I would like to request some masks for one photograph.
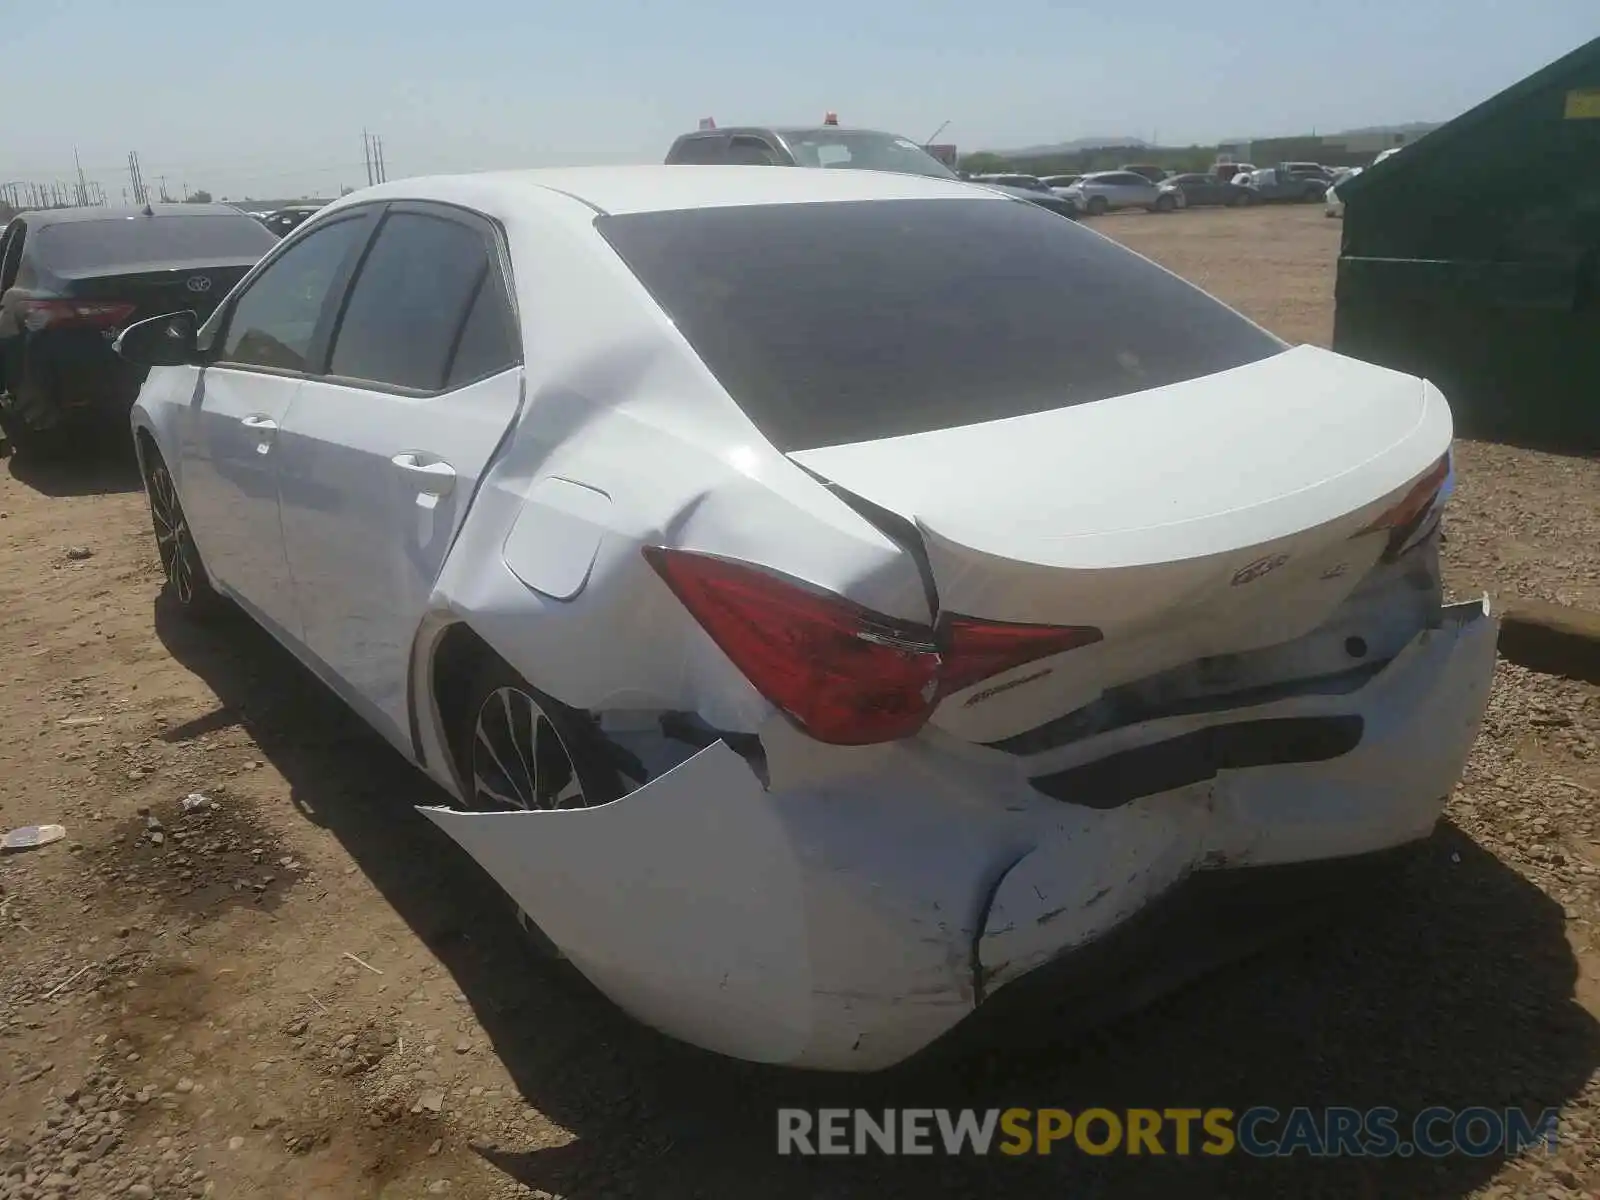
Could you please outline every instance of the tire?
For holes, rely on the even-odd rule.
[[[1230,196],[1227,201],[1227,206],[1232,207],[1246,206],[1249,202],[1249,198],[1248,193],[1240,193]]]
[[[491,657],[474,675],[462,713],[452,722],[454,747],[464,794],[456,806],[470,812],[544,811],[590,808],[616,800],[630,790],[630,779],[642,781],[646,773],[633,757],[606,739],[591,716],[560,703],[532,686],[504,661]],[[532,949],[542,957],[561,958],[560,952],[534,921],[507,898]]]
[[[1158,197],[1153,206],[1153,211],[1160,213],[1170,213],[1176,210],[1176,201],[1171,195],[1163,195]]]
[[[11,453],[33,460],[52,460],[62,458],[73,441],[67,430],[57,427],[40,430],[27,423],[14,406],[10,395],[0,399],[0,426]],[[44,385],[30,371],[25,373],[19,385],[19,390],[28,394],[28,408],[51,406],[53,402],[46,397]]]
[[[1105,197],[1096,195],[1089,198],[1086,204],[1086,211],[1091,216],[1104,216],[1109,210],[1109,204]]]
[[[167,601],[192,620],[208,620],[226,607],[223,597],[213,589],[187,522],[175,484],[159,451],[149,445],[143,471],[146,494],[151,513],[152,527],[164,576],[163,594]]]

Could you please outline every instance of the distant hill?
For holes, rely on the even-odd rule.
[[[1031,146],[1018,149],[992,152],[1007,158],[1038,158],[1070,154],[1080,151],[1111,147],[1144,147],[1150,144],[1144,140],[1136,137],[1098,136],[1081,138],[1066,142]]]
[[[1338,133],[1323,136],[1340,137],[1383,135],[1397,133],[1416,135],[1427,133],[1440,126],[1441,122],[1410,122],[1406,123],[1374,126],[1343,130]]]

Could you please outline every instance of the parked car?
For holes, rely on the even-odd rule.
[[[287,206],[272,212],[261,218],[262,222],[272,233],[281,238],[292,232],[322,208],[323,204],[304,204]]]
[[[1176,192],[1181,198],[1185,207],[1219,206],[1231,206],[1248,203],[1251,195],[1247,189],[1224,180],[1212,174],[1198,173],[1188,173],[1173,176],[1159,185],[1162,191]]]
[[[1120,171],[1129,172],[1140,175],[1153,183],[1159,184],[1169,177],[1171,173],[1165,168],[1151,164],[1125,164],[1119,168]]]
[[[1325,217],[1342,219],[1344,214],[1344,205],[1336,190],[1346,180],[1361,175],[1364,169],[1359,167],[1344,170],[1334,181],[1324,195]],[[1396,154],[1401,147],[1391,147],[1382,151],[1375,157],[1372,165],[1375,166]]]
[[[182,307],[204,317],[276,240],[259,224],[230,206],[184,203],[132,208],[88,207],[24,212],[10,223],[0,241],[0,424],[13,451],[40,453],[70,448],[75,433],[108,419],[120,428],[144,375],[113,355],[109,342],[124,327],[140,318]]]
[[[1331,182],[1333,173],[1330,169],[1315,162],[1291,161],[1278,164],[1278,169],[1289,176],[1309,179],[1313,178]]]
[[[666,157],[667,165],[764,165],[875,170],[953,180],[962,178],[909,139],[888,133],[825,124],[818,127],[739,127],[696,131],[678,137]],[[983,181],[983,177],[969,177],[970,181],[1074,219],[1080,210],[1075,202],[1044,187],[1024,187]]]
[[[1179,206],[1179,198],[1171,192],[1163,193],[1157,185],[1141,175],[1123,170],[1086,174],[1078,183],[1064,190],[1064,194],[1088,214],[1097,216],[1112,211],[1133,208],[1143,208],[1153,211],[1171,211]]]
[[[1362,168],[1353,168],[1344,174],[1342,178],[1327,189],[1324,199],[1325,203],[1325,216],[1329,218],[1342,218],[1344,214],[1344,205],[1337,192],[1338,185],[1345,180],[1356,177],[1362,173]]]
[[[901,1061],[972,1018],[1008,1021],[1029,998],[1059,1003],[1062,975],[1077,970],[1107,999],[1145,995],[1172,967],[1240,951],[1288,919],[1347,904],[1432,829],[1474,738],[1495,662],[1495,624],[1484,603],[1442,606],[1436,530],[1452,430],[1446,401],[1425,381],[1276,338],[1176,276],[1077,225],[958,181],[875,172],[630,167],[404,179],[342,198],[273,250],[203,324],[184,312],[125,329],[120,352],[152,370],[132,420],[172,608],[195,615],[231,596],[448,794],[421,811],[479,862],[570,964],[642,1022],[723,1054],[806,1067],[864,1071]]]
[[[1041,182],[1058,194],[1077,183],[1084,177],[1080,174],[1049,175],[1041,178]]]
[[[1250,194],[1248,203],[1289,203],[1310,202],[1322,199],[1329,185],[1325,179],[1319,176],[1295,175],[1282,168],[1268,168],[1251,172],[1245,185]]]
[[[992,186],[1020,189],[1033,192],[1049,192],[1052,188],[1037,176],[1015,173],[992,173],[972,176],[972,181]]]
[[[1248,175],[1258,169],[1254,164],[1246,163],[1215,163],[1210,171],[1220,179],[1229,182],[1238,182],[1240,175]]]

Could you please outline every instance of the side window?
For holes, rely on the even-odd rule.
[[[514,318],[498,271],[491,269],[484,277],[466,317],[449,369],[445,388],[453,389],[496,374],[514,365],[520,360],[519,339]]]
[[[308,358],[326,299],[347,257],[369,227],[360,216],[334,222],[309,234],[267,266],[233,305],[216,359],[218,363],[301,371],[314,369]]]
[[[723,140],[720,136],[690,138],[681,144],[673,156],[672,161],[679,164],[706,165],[726,162],[726,157],[722,151]]]
[[[386,217],[356,278],[335,338],[328,372],[334,376],[432,392],[444,387],[455,347],[471,302],[491,268],[485,238],[474,228],[449,218],[401,211]]]

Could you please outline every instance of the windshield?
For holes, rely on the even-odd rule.
[[[955,180],[958,176],[909,139],[880,132],[827,128],[800,132],[789,132],[782,135],[799,166],[874,170]]]
[[[1210,374],[1279,353],[1284,344],[1209,296],[1152,263],[1036,205],[989,199],[937,199],[726,207],[602,216],[595,223],[718,379],[771,443],[786,451],[844,444],[1023,415],[1122,395]]]
[[[56,272],[98,271],[175,262],[254,260],[277,244],[277,239],[256,220],[243,213],[141,216],[67,222],[41,227],[30,245],[46,268]]]

